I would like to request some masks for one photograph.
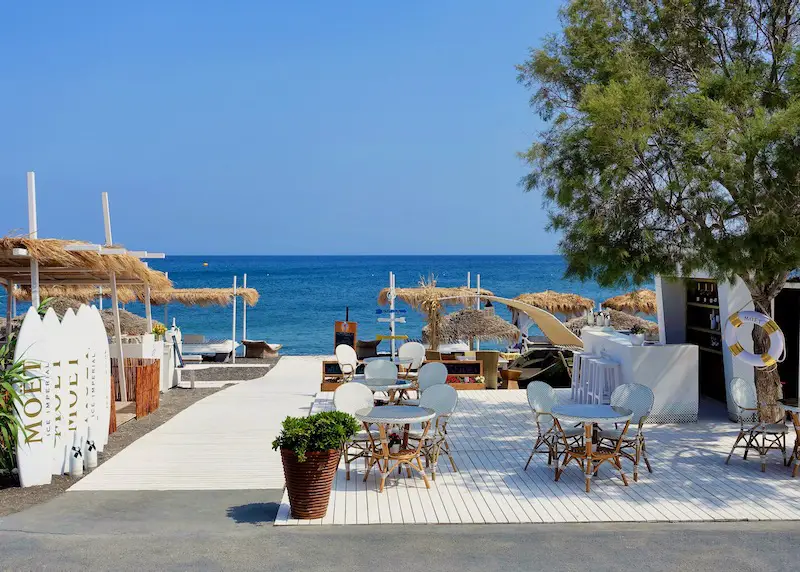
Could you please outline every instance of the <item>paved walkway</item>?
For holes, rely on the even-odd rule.
[[[278,432],[282,421],[287,415],[306,416],[320,384],[320,357],[284,357],[265,377],[242,382],[199,401],[160,427],[138,440],[73,486],[70,491],[128,490],[135,491],[160,490],[223,490],[278,489],[285,485],[279,453],[272,451],[271,444]]]

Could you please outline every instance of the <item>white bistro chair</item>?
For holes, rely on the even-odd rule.
[[[555,390],[547,383],[540,381],[533,381],[527,385],[527,396],[529,404],[534,414],[537,430],[536,439],[531,453],[525,467],[526,471],[536,453],[548,454],[548,466],[555,460],[557,470],[559,457],[563,449],[563,441],[554,422],[551,409],[559,403]],[[568,442],[579,442],[584,434],[584,427],[569,427],[562,430]]]
[[[757,398],[756,386],[753,380],[747,381],[739,377],[731,379],[730,390],[731,396],[737,409],[737,416],[740,423],[740,430],[725,463],[728,464],[734,451],[738,448],[744,450],[743,460],[746,460],[750,449],[756,450],[760,456],[762,473],[766,471],[767,455],[768,451],[773,449],[780,450],[783,455],[784,466],[787,464],[786,439],[788,428],[785,422],[785,412],[780,418],[784,421],[780,423],[765,422],[762,417]],[[755,423],[752,427],[749,423]],[[740,440],[744,442],[740,446]]]
[[[438,362],[430,362],[422,366],[419,371],[417,378],[416,388],[420,399],[426,390],[434,386],[439,385],[446,384],[448,372],[445,364]],[[419,405],[419,399],[404,399],[402,404],[411,405]]]
[[[364,385],[359,383],[348,383],[340,386],[334,393],[333,402],[335,410],[354,415],[360,409],[372,407],[374,403],[372,391]],[[342,444],[342,455],[345,461],[346,469],[346,480],[350,480],[350,462],[363,457],[368,467],[370,452],[370,437],[366,430],[358,432],[349,442]]]
[[[654,394],[650,388],[641,384],[632,383],[619,385],[610,396],[610,405],[624,408],[632,411],[631,423],[637,423],[637,429],[635,433],[629,431],[624,433],[616,424],[614,428],[604,428],[599,431],[599,445],[604,441],[609,441],[613,449],[621,437],[622,441],[619,451],[622,455],[634,463],[633,477],[634,481],[638,481],[638,469],[640,460],[644,460],[648,472],[653,473],[647,455],[645,437],[643,431],[643,425],[652,410],[654,402]]]
[[[433,425],[425,437],[422,448],[425,454],[427,464],[431,467],[431,476],[435,481],[436,471],[439,457],[443,449],[447,456],[454,471],[458,471],[457,467],[453,458],[447,436],[447,424],[458,403],[458,392],[451,386],[444,384],[439,384],[428,388],[419,399],[419,406],[431,409],[436,412],[436,416],[432,423]],[[416,432],[410,432],[409,438],[418,441],[422,438],[422,433]]]
[[[358,359],[355,349],[348,345],[345,344],[341,344],[335,347],[335,356],[343,376],[343,381],[351,381],[356,375],[356,369],[358,365]]]
[[[398,370],[395,364],[387,360],[377,360],[367,363],[364,369],[364,379],[367,380],[373,379],[396,380],[398,375]]]
[[[398,357],[412,360],[410,364],[406,368],[405,372],[403,373],[404,377],[414,377],[425,360],[425,348],[420,342],[405,342],[398,350]]]

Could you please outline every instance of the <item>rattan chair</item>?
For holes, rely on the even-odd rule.
[[[445,384],[440,384],[428,388],[420,398],[419,406],[434,410],[437,414],[430,430],[423,440],[423,451],[426,458],[426,462],[431,468],[431,476],[435,480],[438,461],[443,449],[447,456],[454,471],[458,472],[456,464],[451,453],[450,445],[448,441],[447,424],[450,418],[455,411],[458,403],[458,392],[452,387]],[[409,439],[417,441],[422,438],[422,432],[409,432]]]
[[[762,473],[766,471],[767,456],[768,450],[778,450],[782,452],[784,465],[787,465],[786,438],[788,428],[785,423],[785,412],[781,417],[782,422],[776,423],[769,422],[764,419],[757,398],[755,382],[751,380],[747,381],[738,377],[731,380],[730,393],[737,410],[737,415],[740,426],[740,430],[725,463],[728,464],[734,451],[738,449],[744,449],[743,459],[746,460],[750,449],[754,449],[759,452]],[[755,423],[752,427],[749,423]]]
[[[548,466],[555,460],[557,470],[560,455],[564,450],[563,442],[560,438],[552,413],[552,408],[558,404],[558,398],[554,389],[545,382],[533,381],[527,385],[527,396],[529,404],[534,414],[537,430],[537,434],[533,448],[525,466],[526,471],[536,453],[548,454]],[[571,445],[576,445],[580,443],[583,433],[583,429],[579,427],[568,427],[563,429],[565,440]]]
[[[367,380],[373,379],[396,380],[398,375],[398,371],[397,367],[393,362],[386,360],[376,360],[367,363],[364,369],[364,379]]]
[[[348,383],[340,386],[334,393],[333,399],[334,409],[353,415],[360,409],[373,407],[373,395],[371,390],[365,385],[358,383]],[[370,437],[368,432],[364,430],[359,432],[349,441],[342,445],[342,456],[345,462],[346,470],[346,480],[350,479],[350,463],[359,458],[364,458],[366,463],[369,467],[370,445]]]
[[[351,346],[344,344],[336,345],[335,352],[335,356],[342,374],[344,381],[350,381],[355,377],[358,364],[358,360],[356,352]]]
[[[652,409],[654,402],[654,394],[650,388],[641,384],[630,383],[621,385],[616,388],[610,397],[610,405],[624,408],[632,411],[631,423],[637,423],[637,429],[634,434],[628,433],[623,434],[617,423],[613,429],[609,428],[601,429],[598,434],[598,444],[602,446],[605,440],[613,447],[621,438],[620,451],[622,456],[632,461],[634,465],[633,475],[634,481],[638,481],[638,469],[640,460],[644,460],[648,472],[653,473],[647,454],[645,437],[643,431],[643,426]]]
[[[416,389],[420,398],[427,389],[436,385],[446,384],[448,372],[445,364],[438,362],[431,362],[423,365],[420,369],[413,389]],[[419,405],[419,399],[403,399],[402,403],[406,405]]]
[[[418,342],[406,342],[398,348],[398,357],[412,360],[410,364],[404,366],[404,371],[402,372],[402,376],[408,378],[416,376],[426,357],[426,351],[423,345]]]

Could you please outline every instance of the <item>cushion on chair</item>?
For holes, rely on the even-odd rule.
[[[764,431],[767,433],[775,433],[779,434],[788,432],[788,426],[783,424],[766,424],[764,427]],[[752,429],[752,432],[756,433],[760,433],[762,432],[759,426],[757,426]]]

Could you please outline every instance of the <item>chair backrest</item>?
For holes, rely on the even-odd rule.
[[[438,416],[450,415],[455,411],[458,401],[457,391],[452,387],[446,384],[440,384],[428,388],[420,397],[419,406],[428,408],[434,410]]]
[[[619,386],[613,391],[610,400],[610,405],[626,408],[632,411],[632,421],[641,425],[645,422],[652,409],[654,402],[654,396],[653,392],[649,387],[636,383],[627,383]]]
[[[740,408],[745,409],[755,409],[758,405],[755,382],[752,380],[747,381],[742,378],[736,377],[731,380],[730,387],[730,393],[735,405]]]
[[[364,370],[364,375],[365,379],[389,379],[393,380],[397,379],[398,370],[395,364],[387,360],[376,360],[368,363],[367,364]]]
[[[530,407],[538,416],[544,415],[551,416],[552,408],[558,404],[558,399],[555,390],[547,383],[540,381],[533,381],[528,384],[527,389],[527,396]]]
[[[420,368],[417,380],[418,380],[418,385],[421,393],[432,386],[437,385],[446,384],[448,372],[445,364],[438,362],[430,362],[432,363],[427,363]]]
[[[477,351],[475,354],[477,360],[482,362],[483,366],[483,376],[485,380],[485,385],[487,389],[497,389],[498,366],[499,360],[499,351]]]
[[[335,356],[340,367],[344,365],[346,366],[354,372],[358,364],[357,355],[355,349],[348,345],[344,344],[336,345],[335,352]]]
[[[334,393],[333,400],[334,407],[336,411],[341,411],[353,415],[360,409],[372,407],[374,404],[372,391],[366,386],[360,383],[346,383],[337,388]]]
[[[405,342],[398,350],[398,357],[405,358],[409,358],[413,360],[408,369],[417,370],[422,364],[425,359],[426,351],[423,345],[418,342]]]

